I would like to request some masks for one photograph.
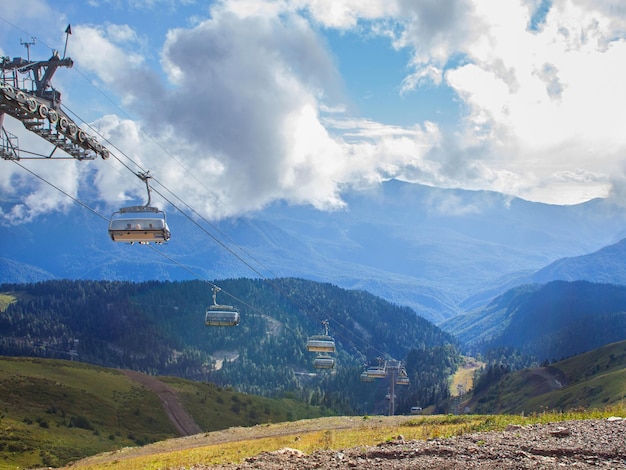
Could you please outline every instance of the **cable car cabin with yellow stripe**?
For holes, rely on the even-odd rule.
[[[229,305],[221,305],[217,304],[216,295],[221,290],[218,286],[213,286],[213,304],[208,306],[205,313],[205,326],[224,326],[228,327],[237,326],[240,321],[240,316],[237,308]]]
[[[308,338],[306,347],[309,352],[316,352],[335,353],[335,344],[334,340],[331,336],[325,335],[315,335]]]
[[[144,244],[153,243],[160,244],[169,240],[171,235],[166,221],[165,213],[157,208],[146,206],[134,206],[120,209],[112,215],[109,225],[109,235],[114,242],[137,243]]]
[[[329,335],[329,324],[328,320],[324,320],[322,323],[325,329],[325,335],[314,335],[308,338],[307,342],[306,347],[309,352],[328,353],[335,353],[335,343],[334,338]]]
[[[314,360],[314,368],[319,369],[333,369],[335,365],[335,359],[329,355],[323,354],[319,354]]]
[[[220,305],[212,305],[207,308],[205,315],[205,326],[237,326],[240,321],[240,316],[238,311],[234,306]]]

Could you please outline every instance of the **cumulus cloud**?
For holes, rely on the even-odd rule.
[[[159,44],[152,43],[131,24],[73,24],[72,57],[99,85],[118,96],[132,116],[105,115],[93,123],[112,144],[143,169],[149,169],[157,181],[205,215],[218,218],[256,210],[278,199],[328,210],[344,208],[342,192],[396,178],[437,186],[495,190],[535,200],[570,203],[605,194],[621,180],[608,175],[623,174],[626,137],[620,128],[626,117],[626,66],[626,8],[616,1],[568,0],[392,0],[384,2],[301,0],[220,0],[186,26],[171,29]],[[350,108],[335,57],[323,34],[330,30],[380,37],[408,54],[407,73],[396,89],[405,96],[425,85],[450,89],[463,110],[456,127],[431,121],[399,126],[345,113]],[[141,198],[143,188],[114,160],[97,166],[94,178],[103,199],[114,205]],[[156,1],[134,3],[135,8],[154,8]],[[27,0],[36,6],[46,6],[42,1]],[[153,62],[157,50],[161,63]]]
[[[160,148],[144,160],[167,187],[182,194],[188,203],[209,217],[220,217],[261,208],[273,200],[282,199],[298,204],[310,204],[322,210],[342,209],[341,191],[348,186],[361,186],[399,175],[404,168],[419,164],[420,157],[437,139],[438,130],[433,123],[404,130],[365,121],[352,122],[334,113],[332,121],[325,117],[341,108],[342,83],[326,45],[305,19],[296,14],[274,16],[267,13],[251,16],[249,10],[241,16],[231,4],[229,9],[218,8],[212,17],[191,28],[171,30],[163,47],[161,62],[170,84],[153,85],[125,79],[127,67],[140,61],[127,59],[121,48],[106,40],[105,30],[93,29],[86,34],[101,49],[115,57],[101,73],[102,64],[92,66],[112,87],[124,82],[124,92],[133,98],[135,112],[142,113],[143,123],[158,139]],[[126,140],[122,146],[143,154],[139,143]],[[103,193],[111,192],[111,179],[101,178]],[[106,132],[114,142],[112,128]]]
[[[452,88],[465,103],[465,114],[454,145],[463,157],[462,162],[457,158],[459,152],[440,149],[436,155],[444,161],[454,159],[455,165],[442,165],[442,171],[449,167],[458,174],[460,162],[468,169],[484,168],[474,178],[457,179],[456,185],[462,187],[483,187],[499,190],[502,186],[500,176],[518,181],[516,195],[546,202],[580,202],[594,196],[606,195],[609,186],[607,177],[584,181],[585,185],[566,184],[561,175],[575,173],[582,169],[590,174],[606,175],[622,170],[622,155],[626,147],[626,139],[617,126],[626,119],[625,94],[620,84],[626,79],[624,9],[615,2],[591,2],[571,0],[548,2],[529,2],[517,1],[495,2],[476,0],[470,2],[457,2],[445,19],[434,23],[442,29],[431,31],[426,55],[420,43],[423,39],[419,11],[400,37],[403,45],[414,45],[413,74],[404,79],[405,91],[428,79]],[[418,11],[424,5],[421,1],[412,4]]]
[[[28,152],[20,152],[20,156],[26,158],[17,162],[7,161],[0,161],[2,168],[0,175],[0,188],[5,209],[0,210],[0,225],[11,225],[29,222],[44,214],[54,211],[64,211],[74,203],[71,198],[78,197],[79,186],[82,179],[80,165],[77,161],[70,159],[52,162],[38,159],[30,160],[34,153],[47,156],[52,154],[54,147],[28,131],[20,124],[13,120],[5,119],[5,129],[17,138],[20,148],[29,148]]]

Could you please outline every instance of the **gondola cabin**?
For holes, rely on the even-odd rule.
[[[213,290],[213,304],[208,307],[205,314],[205,326],[228,326],[230,327],[239,325],[240,320],[240,316],[237,308],[227,305],[218,305],[216,299],[217,292],[222,289],[214,285]]]
[[[309,352],[314,352],[335,353],[335,344],[334,340],[331,336],[325,335],[315,335],[308,338],[306,347]]]
[[[335,364],[335,359],[327,355],[324,355],[320,354],[315,358],[314,363],[314,368],[319,369],[330,369],[334,368]]]
[[[369,367],[366,372],[367,373],[369,377],[376,379],[377,378],[382,378],[386,377],[386,371],[384,367]]]
[[[143,244],[154,243],[159,244],[169,240],[171,235],[167,225],[165,213],[157,208],[146,206],[134,206],[120,209],[112,215],[109,225],[109,235],[114,242],[138,243]]]
[[[240,321],[240,316],[238,311],[234,306],[212,305],[207,308],[205,316],[205,326],[237,326]]]
[[[396,385],[410,385],[410,379],[406,376],[401,376],[396,379]]]
[[[372,382],[374,381],[374,377],[372,377],[365,371],[363,372],[362,372],[360,376],[360,380],[363,382]]]

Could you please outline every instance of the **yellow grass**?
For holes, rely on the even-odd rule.
[[[8,305],[16,301],[16,297],[9,295],[0,293],[0,312],[1,312],[5,311]]]
[[[473,380],[475,371],[485,365],[485,363],[470,357],[463,357],[464,363],[456,372],[452,377],[450,383],[450,392],[452,397],[458,396],[460,392],[467,393],[473,388]]]
[[[85,459],[71,465],[72,470],[94,469],[114,469],[129,470],[189,467],[200,464],[210,465],[240,462],[246,458],[265,452],[271,452],[286,448],[298,449],[308,455],[318,450],[338,450],[352,447],[373,446],[402,436],[406,440],[442,438],[480,431],[503,430],[509,423],[522,425],[578,419],[604,418],[614,415],[626,417],[626,403],[603,410],[574,413],[545,413],[530,416],[512,415],[467,415],[463,416],[445,415],[411,417],[407,416],[387,417],[339,417],[321,418],[281,424],[262,425],[251,428],[238,428],[165,441],[139,448],[129,448]]]

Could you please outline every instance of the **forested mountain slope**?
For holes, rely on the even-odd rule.
[[[578,280],[585,280],[590,282],[626,285],[626,238],[617,243],[610,245],[592,253],[575,257],[568,257],[556,261],[536,272],[531,278],[534,283],[546,283],[555,280],[573,281]]]
[[[444,382],[459,362],[454,338],[405,307],[399,307],[363,291],[348,291],[332,285],[297,279],[277,279],[270,281],[243,279],[230,279],[216,282],[224,290],[218,294],[218,303],[235,305],[241,311],[241,324],[235,328],[204,327],[204,311],[212,301],[211,284],[198,281],[166,282],[155,281],[143,283],[92,281],[48,281],[34,284],[2,285],[0,291],[14,299],[0,314],[0,354],[52,357],[68,357],[76,354],[78,359],[95,364],[206,381],[260,395],[277,396],[288,392],[297,394],[311,404],[321,404],[348,412],[356,410],[371,411],[386,403],[375,403],[384,395],[383,384],[362,384],[359,379],[364,364],[380,356],[408,361],[406,365],[414,386],[401,390],[398,403],[407,408],[418,400],[423,404],[440,401],[448,393]],[[321,320],[330,320],[330,331],[337,343],[337,366],[333,372],[317,372],[312,366],[314,354],[306,351],[307,336],[324,332]]]
[[[471,351],[486,351],[493,348],[505,347],[515,349],[540,361],[561,359],[595,349],[609,343],[626,339],[626,286],[592,283],[584,281],[567,282],[563,281],[554,281],[544,285],[535,284],[517,287],[498,297],[484,308],[452,319],[440,326],[454,335]]]

